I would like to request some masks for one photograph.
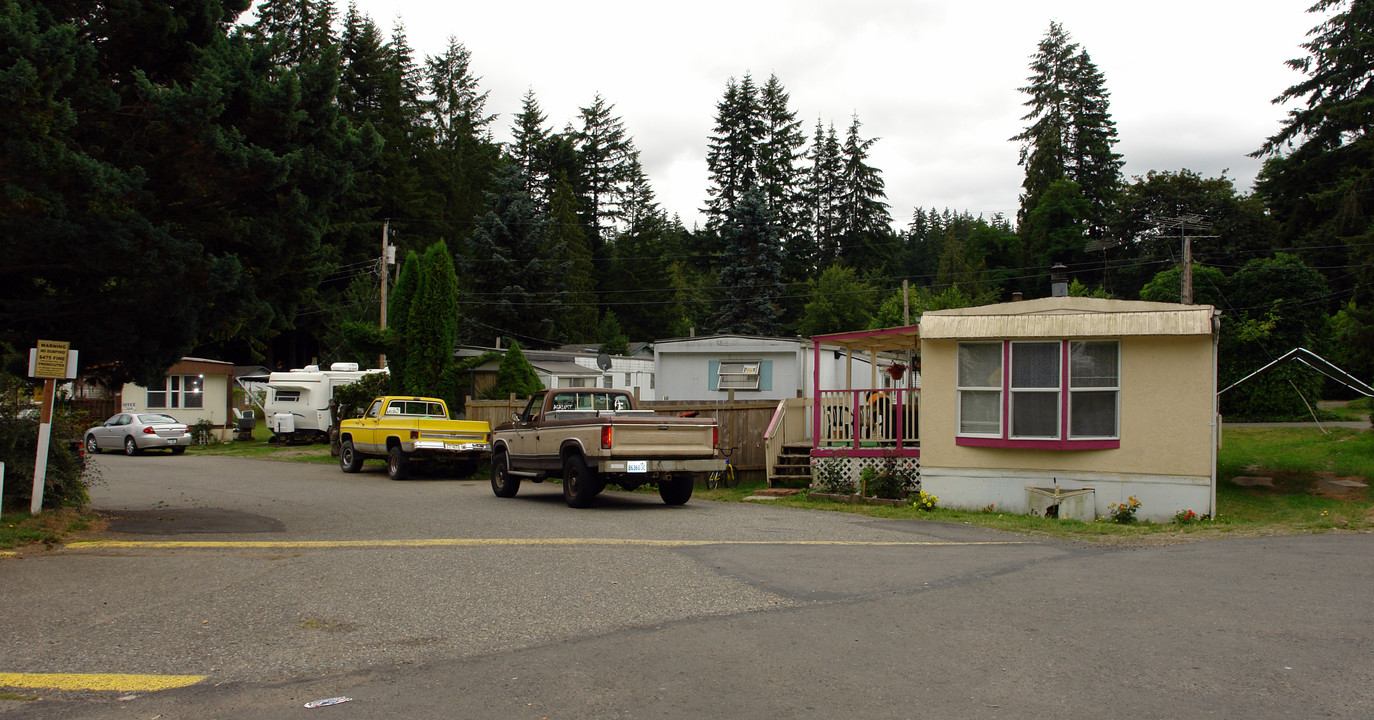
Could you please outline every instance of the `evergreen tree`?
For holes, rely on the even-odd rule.
[[[709,197],[705,210],[708,230],[716,231],[724,226],[741,201],[745,192],[759,185],[759,145],[765,134],[765,123],[757,92],[751,76],[747,73],[738,84],[732,76],[727,82],[725,93],[718,104],[714,130],[709,139],[706,165],[710,174]]]
[[[404,388],[407,393],[419,395],[434,395],[451,402],[455,401],[453,382],[454,352],[459,334],[459,312],[457,280],[452,257],[445,242],[441,240],[428,248],[421,260],[421,272],[410,306],[406,323],[406,343]]]
[[[803,214],[800,205],[802,170],[799,164],[806,141],[795,112],[789,107],[790,97],[775,74],[771,76],[758,95],[759,113],[762,123],[762,134],[758,142],[758,179],[768,210],[778,219],[785,243],[790,243],[798,233],[803,223]]]
[[[388,298],[388,324],[392,342],[387,352],[389,366],[396,381],[396,387],[401,388],[408,387],[405,377],[407,366],[407,352],[410,338],[409,327],[410,313],[423,271],[421,256],[413,250],[407,253],[397,278],[396,283]]]
[[[1335,290],[1352,292],[1360,308],[1354,313],[1374,328],[1374,315],[1366,310],[1374,305],[1374,214],[1370,210],[1374,196],[1374,139],[1370,133],[1374,102],[1374,41],[1374,4],[1366,0],[1317,0],[1308,12],[1329,13],[1329,17],[1310,31],[1305,56],[1287,61],[1289,67],[1307,76],[1274,99],[1276,105],[1300,101],[1302,105],[1290,111],[1280,129],[1254,155],[1268,158],[1257,183],[1257,191],[1280,224],[1280,244],[1309,249],[1304,255],[1315,264],[1341,268],[1342,277],[1330,276]],[[1356,268],[1355,273],[1345,274],[1343,265]],[[1374,344],[1365,351],[1374,358]]]
[[[517,169],[508,166],[499,172],[493,191],[488,194],[489,210],[476,222],[467,256],[473,271],[468,284],[473,289],[467,301],[475,327],[471,328],[471,334],[485,334],[491,330],[543,344],[559,344],[564,338],[563,318],[568,292],[563,278],[570,268],[565,249],[551,231],[549,219],[538,212],[532,200],[522,189],[522,179]]]
[[[615,313],[608,310],[603,316],[597,332],[597,340],[600,344],[598,352],[614,355],[625,355],[628,351],[629,338],[624,333]]]
[[[581,109],[581,126],[572,136],[580,159],[590,243],[595,259],[605,258],[604,246],[615,237],[618,222],[623,218],[622,208],[625,186],[629,179],[629,162],[634,153],[633,143],[627,136],[621,118],[612,115],[614,106],[597,94],[592,105]]]
[[[711,320],[717,332],[767,336],[775,335],[780,331],[781,269],[782,251],[773,217],[769,214],[760,191],[755,188],[746,191],[726,226],[721,229],[729,250],[726,263],[720,272],[720,282],[725,296],[722,305]]]
[[[551,199],[549,216],[552,222],[550,246],[561,249],[561,256],[556,258],[559,267],[564,268],[560,285],[565,293],[562,324],[566,331],[566,339],[575,342],[585,342],[594,337],[597,329],[597,304],[592,253],[583,228],[579,223],[575,208],[576,202],[571,186],[561,174]]]
[[[507,398],[513,396],[519,398],[527,398],[544,388],[534,368],[528,361],[517,340],[511,340],[509,348],[504,355],[498,368],[496,382],[491,392],[492,397]]]
[[[548,202],[548,195],[544,191],[550,184],[546,164],[541,161],[551,133],[543,126],[547,119],[541,109],[531,88],[522,98],[522,112],[516,116],[512,131],[512,141],[507,147],[507,153],[511,161],[521,172],[525,180],[524,190],[542,206]],[[566,172],[562,179],[567,182]]]
[[[1095,239],[1105,238],[1111,209],[1120,189],[1122,159],[1114,150],[1117,136],[1114,122],[1111,118],[1104,78],[1089,57],[1057,22],[1051,22],[1050,27],[1040,42],[1030,64],[1032,74],[1021,91],[1029,96],[1024,105],[1031,109],[1022,119],[1031,123],[1011,140],[1021,142],[1019,162],[1026,170],[1017,225],[1025,228],[1042,195],[1056,182],[1068,180],[1077,184],[1088,206],[1080,219],[1084,236]],[[1031,254],[1044,257],[1046,249],[1032,246]],[[1059,255],[1052,260],[1072,261],[1074,257]],[[1081,246],[1067,251],[1074,255],[1081,253]]]
[[[859,267],[878,265],[880,250],[875,249],[890,241],[891,221],[882,178],[879,170],[867,163],[868,151],[878,138],[864,139],[859,135],[860,122],[856,114],[852,119],[842,151],[842,186],[837,215],[840,258]]]
[[[807,217],[805,234],[809,241],[789,254],[798,275],[813,273],[837,260],[840,255],[840,229],[838,217],[843,195],[843,160],[840,143],[833,124],[826,130],[818,118],[810,149],[805,157],[811,163],[804,182],[804,209]]]

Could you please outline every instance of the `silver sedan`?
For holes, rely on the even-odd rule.
[[[85,435],[85,446],[87,453],[94,454],[106,449],[113,450],[122,449],[128,455],[134,455],[146,449],[157,448],[168,448],[175,454],[183,453],[192,440],[187,425],[166,414],[146,412],[142,413],[121,413],[113,416],[103,424],[89,429]]]

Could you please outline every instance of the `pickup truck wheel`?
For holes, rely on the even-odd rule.
[[[521,482],[520,478],[510,474],[507,464],[506,452],[498,451],[492,456],[491,475],[491,483],[494,494],[498,497],[505,498],[514,497],[517,493]]]
[[[363,459],[357,452],[351,440],[343,440],[340,450],[339,457],[340,466],[343,472],[348,473],[355,473],[359,472],[363,464]]]
[[[398,481],[407,479],[410,474],[409,457],[398,444],[390,449],[388,460],[388,474],[390,479]]]
[[[695,478],[691,473],[676,473],[659,482],[659,494],[666,505],[681,505],[686,503],[691,497],[694,488]]]
[[[574,454],[565,459],[563,475],[563,492],[567,506],[575,508],[584,508],[590,506],[596,495],[602,490],[602,485],[597,474],[589,468],[581,455]]]

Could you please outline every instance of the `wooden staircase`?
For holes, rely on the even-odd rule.
[[[810,487],[811,479],[810,467],[811,461],[810,452],[812,447],[810,442],[785,444],[777,457],[773,472],[768,479],[769,487],[798,488]]]

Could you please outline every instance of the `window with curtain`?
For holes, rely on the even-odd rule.
[[[1012,342],[1011,347],[1011,394],[1010,410],[1011,437],[1021,439],[1055,439],[1059,438],[1060,418],[1061,376],[1060,368],[1061,342]]]
[[[1002,400],[1002,374],[1003,344],[998,343],[959,343],[958,350],[957,389],[958,393],[958,425],[960,434],[995,437],[1001,436]]]
[[[1021,340],[959,343],[957,356],[958,434],[965,445],[1050,448],[1115,447],[1120,433],[1120,343],[1116,340]]]
[[[1119,344],[1115,341],[1082,341],[1069,343],[1069,396],[1070,438],[1116,438],[1119,433]]]

